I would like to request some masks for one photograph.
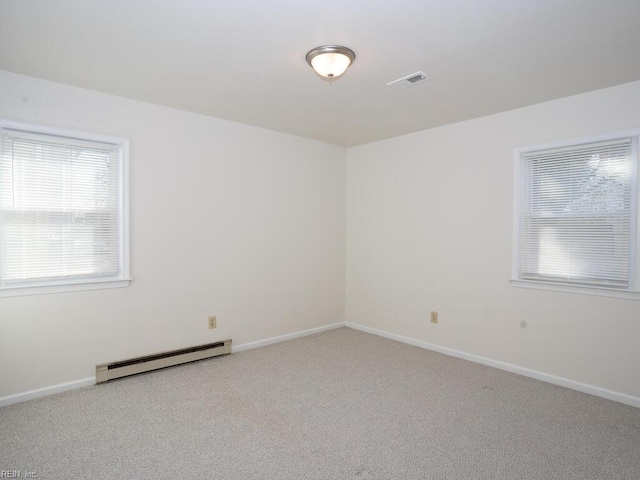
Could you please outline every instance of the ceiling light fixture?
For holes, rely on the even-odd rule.
[[[332,80],[342,75],[354,61],[356,56],[352,50],[344,46],[332,45],[327,45],[314,48],[306,54],[306,60],[318,75],[328,79]]]

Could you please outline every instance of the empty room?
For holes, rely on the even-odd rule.
[[[0,0],[0,478],[77,479],[381,479],[640,479],[640,2],[636,0],[400,0],[308,0]]]

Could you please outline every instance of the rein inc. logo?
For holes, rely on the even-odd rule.
[[[4,478],[19,479],[38,478],[36,472],[24,470],[0,470],[0,479]]]

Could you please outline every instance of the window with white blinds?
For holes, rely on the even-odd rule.
[[[635,281],[636,159],[637,136],[623,136],[615,138],[554,148],[519,151],[517,171],[517,222],[516,243],[517,253],[514,257],[516,280],[583,287],[618,290],[635,290]]]
[[[50,293],[53,289],[44,287],[57,287],[59,291],[116,286],[124,286],[128,279],[128,252],[126,236],[126,197],[124,176],[126,172],[126,141],[88,135],[67,136],[49,133],[43,129],[18,127],[4,123],[0,131],[0,294]],[[71,284],[74,288],[59,288]]]

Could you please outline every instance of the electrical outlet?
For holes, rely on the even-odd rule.
[[[438,323],[438,312],[436,311],[431,311],[430,319],[431,323],[436,324]]]
[[[216,318],[216,316],[209,316],[208,319],[208,328],[211,329],[215,329],[217,325]]]

